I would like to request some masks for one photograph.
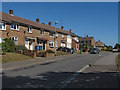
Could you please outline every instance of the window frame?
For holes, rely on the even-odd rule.
[[[27,31],[28,33],[32,33],[32,27],[28,27]],[[30,32],[30,30],[31,30],[31,31]]]
[[[11,29],[13,30],[17,30],[18,32],[20,28],[19,24],[13,23],[11,23]],[[13,26],[12,27],[12,25],[13,25]],[[16,28],[15,29],[15,27],[16,27]]]
[[[6,30],[6,23],[5,22],[1,22],[2,24],[2,28],[0,28],[0,30]],[[3,29],[3,25],[5,24],[5,29]]]
[[[18,37],[16,36],[12,36],[12,42],[13,40],[15,45],[18,45]],[[15,43],[15,38],[17,38],[17,43]],[[14,37],[14,40],[13,39]]]
[[[50,40],[49,43],[49,47],[52,48],[54,48],[54,41]],[[50,45],[51,43],[52,45],[51,47]]]
[[[44,30],[41,30],[40,34],[43,35],[44,35]]]
[[[52,37],[54,37],[54,33],[53,32],[49,32],[49,36]],[[52,35],[51,36],[51,34],[52,34]]]
[[[62,34],[62,38],[64,38],[64,34]]]

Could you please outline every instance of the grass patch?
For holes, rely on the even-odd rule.
[[[19,61],[32,59],[32,57],[21,54],[15,53],[4,53],[7,55],[3,55],[2,58],[2,63],[6,63],[11,62]]]
[[[118,54],[118,56],[116,58],[117,65],[120,72],[120,54]]]
[[[57,51],[56,53],[56,57],[57,56],[67,55],[71,53],[61,51]]]

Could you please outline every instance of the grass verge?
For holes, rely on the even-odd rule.
[[[120,70],[120,54],[118,54],[118,56],[116,58],[117,65],[118,67],[119,72]]]
[[[2,63],[14,62],[17,61],[28,60],[32,59],[32,57],[21,54],[15,53],[11,52],[13,53],[6,53],[6,55],[3,55],[2,58]]]
[[[68,55],[71,53],[61,51],[57,51],[56,54],[57,56]]]

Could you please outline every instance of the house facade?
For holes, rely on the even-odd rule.
[[[95,41],[94,37],[89,37],[88,35],[85,37],[79,37],[79,43],[81,46],[86,44],[88,47],[95,46]]]
[[[38,46],[40,50],[49,50],[47,49],[55,50],[55,46],[57,48],[61,46],[62,47],[67,47],[72,49],[72,39],[77,38],[75,37],[79,37],[73,33],[72,34],[72,30],[68,31],[64,30],[64,26],[63,26],[60,28],[59,28],[52,26],[52,22],[47,23],[49,24],[40,23],[39,17],[38,19],[37,17],[36,21],[33,21],[16,16],[13,14],[13,10],[11,10],[10,9],[9,14],[2,12],[0,12],[1,17],[0,20],[0,34],[3,34],[1,35],[0,36],[0,43],[2,42],[4,38],[11,38],[11,40],[13,40],[16,45],[24,46],[29,50],[34,50],[38,48]],[[77,45],[76,41],[75,44]]]
[[[95,43],[95,47],[99,49],[99,50],[104,49],[106,49],[105,44],[99,40]]]

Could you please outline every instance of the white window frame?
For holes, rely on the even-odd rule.
[[[6,24],[7,23],[4,22],[0,23],[1,25],[2,23],[2,29],[1,27],[0,30],[6,30]],[[4,27],[3,24],[5,24],[5,28],[3,28]]]
[[[64,38],[64,34],[62,34],[62,38]]]
[[[40,34],[43,35],[44,35],[44,30],[41,30]]]
[[[27,29],[28,33],[32,33],[32,28],[30,27],[28,27],[28,31]]]
[[[54,33],[52,32],[49,32],[49,36],[52,37],[54,37]],[[50,34],[52,33],[53,35]]]
[[[15,23],[11,23],[11,29],[14,30],[20,31],[19,30],[20,26],[19,25]],[[13,28],[12,26],[13,24]],[[16,26],[16,29],[15,28]]]
[[[56,37],[58,37],[58,33],[56,31]]]
[[[12,36],[12,40],[13,40],[15,45],[18,45],[18,37],[16,36]],[[17,43],[15,43],[15,39],[17,38]],[[14,41],[13,39],[14,37]]]
[[[3,38],[4,40],[4,38],[1,37],[0,39],[0,43],[4,42]]]
[[[51,41],[49,41],[49,46],[50,48],[54,48],[54,41],[49,40]],[[53,46],[50,46],[50,42],[52,45]]]

